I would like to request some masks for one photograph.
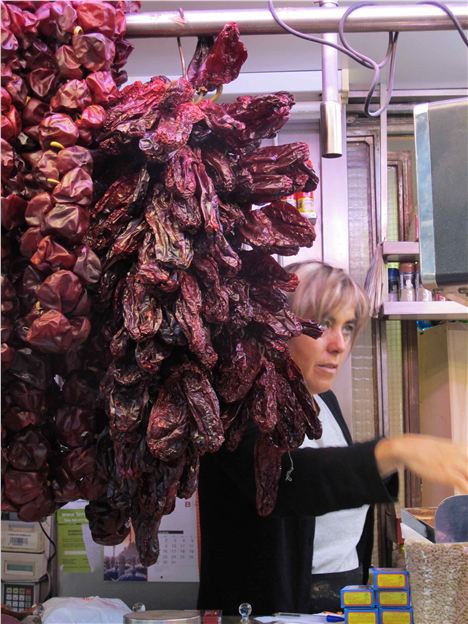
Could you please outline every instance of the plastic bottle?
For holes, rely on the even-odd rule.
[[[396,268],[388,268],[388,301],[399,301],[399,270]]]
[[[415,283],[415,264],[411,262],[400,263],[400,301],[413,302],[416,300]]]
[[[312,191],[310,192],[295,192],[296,204],[298,209],[301,214],[312,222],[312,224],[315,224],[317,220],[317,213],[315,209],[314,202],[314,195]]]

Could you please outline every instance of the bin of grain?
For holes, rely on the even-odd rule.
[[[453,624],[468,623],[468,543],[433,543],[418,541],[405,540],[405,551],[406,567],[410,574],[410,583],[414,616],[414,624],[432,624],[436,623]]]

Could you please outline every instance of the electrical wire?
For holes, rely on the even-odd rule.
[[[365,100],[364,109],[365,114],[370,117],[378,117],[387,108],[392,96],[396,66],[396,46],[399,33],[390,30],[387,50],[384,59],[378,62],[358,51],[351,46],[346,38],[344,33],[346,21],[351,13],[366,6],[375,6],[374,2],[363,2],[352,5],[345,12],[339,21],[338,32],[341,44],[329,41],[322,38],[299,31],[286,24],[279,16],[276,11],[273,0],[268,0],[268,4],[271,15],[278,25],[291,34],[305,40],[329,46],[348,56],[365,67],[374,71],[373,77]],[[371,100],[380,81],[381,70],[389,63],[387,98],[383,105],[375,111],[370,111]],[[449,16],[464,42],[468,47],[468,39],[465,35],[458,19],[448,6],[436,0],[426,0],[418,3],[432,5],[442,10]]]
[[[389,87],[386,101],[382,107],[376,111],[370,112],[370,103],[375,90],[380,81],[381,70],[390,60],[390,65],[389,86],[393,85],[395,68],[396,43],[398,38],[398,33],[393,32],[389,32],[389,38],[387,51],[383,60],[379,63],[375,61],[371,58],[356,50],[349,44],[344,35],[344,29],[346,21],[351,13],[365,6],[374,6],[374,3],[364,2],[353,5],[348,8],[340,19],[338,31],[341,40],[341,44],[325,40],[323,38],[298,31],[287,24],[279,17],[274,6],[273,0],[269,0],[269,9],[276,22],[286,31],[300,38],[313,42],[329,46],[348,56],[360,64],[369,69],[373,69],[374,73],[370,88],[365,103],[364,110],[366,114],[371,117],[379,116],[388,105],[393,91]]]
[[[389,105],[393,90],[396,65],[395,61],[396,57],[396,46],[399,33],[391,30],[388,34],[389,37],[387,51],[383,60],[379,63],[353,48],[346,39],[344,32],[346,21],[351,13],[366,6],[375,6],[375,3],[362,2],[351,6],[346,10],[339,22],[338,28],[338,32],[343,48],[348,51],[348,54],[363,66],[374,70],[374,74],[364,104],[364,111],[367,116],[372,117],[379,117]],[[371,101],[375,91],[381,80],[381,71],[389,62],[387,97],[381,107],[374,111],[370,110]]]
[[[47,590],[45,594],[45,599],[47,599],[51,592],[52,582],[51,575],[49,571],[49,565],[56,555],[57,551],[56,543],[50,536],[44,528],[40,520],[38,523],[43,533],[47,539],[53,547],[53,554],[48,557],[47,564],[47,569],[46,573],[47,579]]]
[[[48,534],[44,528],[42,524],[43,523],[39,521],[38,523],[42,531],[49,542],[50,542],[54,549],[53,553],[48,559],[49,563],[56,555],[57,551],[56,544],[54,541]]]
[[[468,47],[468,38],[465,34],[459,20],[448,6],[443,3],[439,2],[436,0],[426,0],[417,4],[425,4],[434,6],[442,10],[449,16],[460,35],[465,45]]]

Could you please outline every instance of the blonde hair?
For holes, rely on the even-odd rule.
[[[360,330],[365,324],[369,315],[369,304],[367,296],[362,288],[343,270],[318,261],[308,261],[306,262],[293,263],[283,268],[290,273],[295,273],[299,279],[299,284],[295,292],[288,293],[288,299],[294,313],[303,318],[315,320],[320,323],[343,305],[354,304],[356,325],[353,335],[353,341]]]

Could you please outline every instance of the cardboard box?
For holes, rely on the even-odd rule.
[[[372,608],[375,606],[374,589],[369,585],[350,585],[342,588],[340,592],[341,608],[355,608],[357,607]]]
[[[408,589],[406,590],[382,590],[376,591],[376,606],[381,607],[400,608],[409,608],[411,605],[410,593]]]
[[[365,609],[361,608],[351,609],[346,608],[344,611],[345,620],[345,624],[379,624],[379,616],[378,609]]]
[[[380,608],[379,611],[379,624],[413,624],[413,611],[411,608],[405,609],[400,609]]]
[[[404,590],[409,588],[409,575],[407,571],[401,568],[370,568],[369,573],[369,582],[376,590],[385,589]]]

